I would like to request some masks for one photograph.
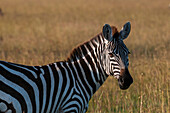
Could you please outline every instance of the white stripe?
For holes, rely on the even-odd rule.
[[[96,92],[97,90],[100,86],[99,82],[97,81],[96,80],[94,76],[93,71],[91,66],[88,62],[86,58],[84,58],[84,62],[85,60],[86,64],[89,64],[89,67],[91,71],[91,75],[93,79],[95,84],[96,84]],[[95,67],[97,67],[95,62],[90,52],[86,46],[85,44],[84,46],[89,53],[89,55],[94,65],[97,75],[98,80],[100,80],[98,69]],[[92,64],[92,66],[93,66],[93,65]]]
[[[80,91],[81,92],[81,95],[82,97],[79,97],[81,99],[81,103],[82,103],[82,110],[84,109],[84,107],[86,104],[88,104],[89,100],[86,101],[84,93],[82,92],[82,89],[80,88],[80,86],[78,82],[75,83],[77,84],[78,88]],[[84,104],[82,99],[84,99],[85,103]],[[86,94],[87,95],[87,94]],[[82,98],[83,97],[83,98]],[[85,105],[84,105],[85,104]]]
[[[76,110],[76,113],[78,113],[78,111],[77,107],[71,107],[63,111],[65,113],[70,111],[71,110]],[[78,104],[76,105],[80,104],[76,101],[72,101],[68,103],[67,106],[69,106],[73,104]]]
[[[88,60],[87,62],[86,58],[82,59],[84,60],[90,71],[91,75],[92,78],[94,83],[97,85],[97,82],[94,77],[92,67],[91,69],[91,65],[89,65]]]
[[[96,42],[99,43],[98,36],[96,36],[95,39]]]
[[[80,103],[78,104],[79,108],[81,108],[82,111],[84,108],[84,106],[82,98],[78,95],[73,95],[72,100],[73,98],[73,100],[77,98],[81,103],[81,106]]]
[[[64,102],[62,104],[60,107],[63,109],[65,108],[64,104],[70,99],[71,99],[71,97],[73,93],[74,88],[72,88],[71,91]],[[67,106],[67,105],[66,104],[66,106]]]
[[[83,104],[82,98],[81,97],[77,95],[73,95],[72,99],[74,100],[74,98],[78,98],[81,102]],[[81,92],[81,94],[85,99],[83,92],[81,90],[79,85],[78,84],[78,82],[76,82],[79,88]],[[64,106],[62,106],[62,109],[64,109],[70,105],[71,104],[67,104]],[[73,90],[71,90],[71,95],[72,97]],[[80,104],[76,104],[80,107],[78,108],[81,108]],[[71,98],[69,97],[68,97],[69,99]],[[84,107],[83,105],[82,107]]]
[[[93,94],[93,90],[91,86],[89,84],[85,76],[85,73],[82,69],[79,63],[78,64],[81,70],[83,77],[82,77],[84,80],[86,84],[83,84],[78,73],[76,68],[72,62],[72,65],[76,73],[78,80],[83,88],[85,92],[87,97],[88,97],[88,102],[90,98],[90,96],[94,95]],[[90,89],[91,93],[90,95],[88,94],[86,88],[85,89],[84,85],[88,85],[86,86]],[[80,87],[79,87],[80,91],[83,96],[84,96],[83,92],[81,91]],[[84,101],[87,102],[85,98],[84,97]],[[79,86],[78,84],[78,82],[75,83]],[[76,87],[76,89],[77,89],[77,88]]]
[[[35,83],[22,73],[9,68],[1,64],[0,65],[1,66],[8,71],[13,74],[20,77],[24,80],[33,88],[35,96],[36,106],[36,113],[39,113],[39,91],[37,85]]]
[[[100,77],[99,72],[97,66],[94,60],[94,58],[93,58],[91,53],[88,54],[92,57],[91,58],[93,63],[96,71],[97,73],[97,77],[100,82],[100,78],[99,75]],[[85,47],[88,51],[88,48],[86,46]],[[94,49],[94,55],[96,53]],[[92,46],[90,42],[91,48]],[[97,58],[96,57],[96,59],[97,59]]]
[[[115,65],[119,66],[120,65],[116,62],[111,61],[110,63],[114,65]]]
[[[60,95],[63,82],[63,79],[62,74],[56,63],[54,63],[56,69],[58,73],[59,78],[59,82],[58,85],[59,83],[58,88],[57,95],[56,96],[53,109],[52,108],[52,113],[54,113],[55,109],[56,105],[57,107],[58,98],[59,100],[59,95]]]
[[[106,79],[106,76],[101,66],[101,64],[99,64],[99,66],[98,68],[96,64],[96,66],[98,69],[99,67],[102,72],[103,77],[104,75],[104,80],[103,78],[98,71],[100,77],[101,77],[103,83]],[[94,54],[96,58],[98,63],[100,63],[100,62],[98,58],[97,57],[97,51],[95,51]],[[90,46],[93,46],[92,42],[91,44],[90,42]],[[100,48],[99,46],[97,50],[101,49]],[[101,40],[103,41],[102,38]],[[101,37],[100,36],[100,38],[101,38]],[[103,42],[102,41],[102,43],[103,43]]]
[[[83,76],[83,78],[90,89],[91,93],[91,97],[93,94],[93,90],[89,83],[88,82],[86,78],[87,78],[83,69],[81,65],[80,66],[80,62],[78,62],[78,64],[80,68],[81,72]],[[90,96],[87,92],[85,86],[84,88],[84,84],[81,83],[82,86],[85,91],[86,94],[88,98],[88,102],[90,100]],[[85,101],[87,104],[86,98]],[[79,81],[81,81],[80,78]],[[78,77],[79,79],[79,76]]]
[[[46,103],[46,91],[47,93],[46,87],[46,83],[45,79],[43,75],[44,75],[44,70],[42,69],[40,69],[42,73],[40,74],[40,78],[42,82],[43,86],[43,104],[42,108],[41,113],[44,113],[44,111]]]
[[[99,43],[94,40],[93,43],[95,43],[98,48],[99,44]]]
[[[116,68],[120,70],[120,69],[119,65],[112,65],[113,68]]]
[[[50,97],[50,98],[48,106],[47,113],[51,112],[50,111],[50,110],[52,103],[52,99],[54,91],[54,83],[55,85],[54,80],[54,76],[50,66],[48,65],[47,65],[50,73],[51,83]],[[48,76],[48,75],[47,74],[47,76]]]
[[[66,63],[71,73],[71,74],[73,81],[73,89],[72,87],[71,91],[66,99],[62,104],[61,106],[62,108],[64,104],[70,99],[71,99],[72,93],[73,95],[73,90],[76,90],[76,92],[80,93],[75,87],[75,79],[73,75],[72,71],[69,66],[68,63]]]
[[[27,111],[28,113],[32,113],[32,104],[28,94],[23,88],[14,83],[10,81],[5,78],[0,74],[0,81],[2,81],[2,82],[15,90],[23,96],[24,100],[26,103],[27,107]]]
[[[73,87],[75,88],[75,77],[73,76],[75,76],[72,71],[72,70],[68,64],[67,62],[66,64],[68,67],[71,73],[71,74],[73,81]],[[75,89],[77,93],[80,94],[80,92],[76,89]]]
[[[64,98],[67,92],[70,85],[70,81],[67,70],[66,69],[63,65],[63,62],[60,62],[61,65],[65,71],[67,81],[66,84],[64,92],[63,91],[62,96],[60,100],[61,100],[58,105],[57,109],[59,109],[60,106],[62,101],[63,101]],[[64,81],[66,81],[65,79]]]
[[[95,53],[95,48],[92,43],[93,42],[89,42],[90,47],[92,48]]]
[[[106,76],[100,64],[98,68],[96,64],[95,62],[94,65],[95,63],[95,68],[97,71],[97,73],[99,73],[98,70],[99,67],[101,69],[102,73],[103,77],[104,76],[104,81],[103,78],[102,76],[101,78],[103,83],[105,81],[107,77]],[[93,42],[89,42],[89,45],[93,48],[94,52],[94,54],[98,62],[100,62],[99,59],[98,60],[96,53],[97,55],[97,51],[95,51],[95,48],[93,44],[91,43]],[[97,46],[98,49],[96,50],[100,49],[100,47],[103,42],[102,38],[103,39],[101,35],[98,36],[100,36],[102,43],[98,45]],[[100,76],[101,75],[97,74],[98,79],[100,80]],[[94,62],[94,59],[92,59],[93,61]],[[91,57],[91,52],[90,55]],[[86,49],[87,49],[87,48],[86,47]],[[82,50],[81,49],[81,51],[82,51]]]
[[[74,100],[74,98],[78,98],[81,102],[82,106],[77,102],[75,100],[75,102],[73,101],[72,101],[67,104],[66,103],[66,107],[65,105],[62,109],[64,109],[76,102],[77,104],[79,107],[79,108],[83,107],[81,108],[84,109],[83,101],[81,97],[77,95],[73,95],[72,99]],[[84,98],[85,98],[83,93],[82,90],[81,90],[79,85],[78,82],[76,82],[78,87],[79,88],[81,93]],[[66,109],[65,113],[67,111]],[[72,108],[71,107],[71,109],[72,109]],[[78,111],[77,110],[77,112],[78,112]],[[79,112],[80,112],[80,111],[79,110]]]
[[[86,78],[85,73],[81,66],[79,61],[77,62],[76,62],[79,66],[82,74],[83,76],[83,78],[87,85],[90,89],[91,93],[91,97],[93,94],[93,90],[89,83],[88,82]],[[82,83],[79,75],[75,66],[74,67],[74,63],[72,63],[72,65],[74,69],[76,72],[76,73],[78,80],[81,84],[81,86],[82,86],[86,93],[87,94],[86,88],[83,86],[86,85]]]
[[[101,40],[101,45],[104,41],[102,35],[99,35],[99,36]]]
[[[120,72],[120,69],[114,68],[114,66],[112,66],[112,72]]]
[[[12,103],[14,108],[16,111],[16,113],[22,113],[22,111],[20,103],[17,101],[19,100],[17,100],[13,97],[6,93],[0,90],[0,99],[5,100],[8,104]]]

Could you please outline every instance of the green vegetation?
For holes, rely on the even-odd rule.
[[[77,45],[91,38],[100,32],[101,32],[102,26],[106,23],[117,26],[119,30],[126,21],[130,21],[132,25],[132,30],[129,37],[125,42],[131,52],[129,69],[134,79],[134,82],[128,90],[124,91],[119,89],[117,81],[110,76],[100,89],[94,95],[90,102],[88,112],[91,113],[138,113],[170,113],[170,32],[170,15],[169,0],[91,0],[38,0],[0,0],[0,7],[4,15],[0,15],[0,60],[29,65],[41,65],[50,63],[65,59],[71,50]]]

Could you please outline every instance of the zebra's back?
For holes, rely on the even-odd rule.
[[[2,61],[0,61],[0,100],[1,104],[0,109],[2,111],[11,109],[13,111],[18,113],[22,111],[23,110],[26,112],[33,112],[39,104],[42,101],[37,97],[41,97],[40,93],[39,92],[41,88],[41,85],[36,83],[40,82],[38,78],[40,77],[40,71],[35,68],[36,67],[31,66],[27,66],[13,63]],[[4,105],[6,102],[6,108],[5,105]],[[4,106],[5,108],[2,107]],[[30,108],[32,109],[29,109]],[[38,112],[38,109],[37,110]]]
[[[72,112],[70,111],[77,112],[84,112],[86,111],[88,106],[85,106],[85,104],[88,104],[88,100],[85,99],[88,98],[84,95],[82,94],[86,93],[81,89],[82,87],[81,82],[77,81],[77,77],[75,77],[76,73],[81,73],[75,71],[72,65],[65,62],[61,62],[53,63],[48,65],[40,66],[29,66],[12,63],[3,61],[0,61],[0,111],[3,112],[10,111],[18,113],[26,112],[30,113],[34,112],[38,113],[43,112],[49,113],[50,112],[54,113],[55,112]]]

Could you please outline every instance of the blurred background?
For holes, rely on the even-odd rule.
[[[170,1],[166,0],[90,0],[17,0],[0,0],[0,60],[2,60],[28,65],[42,65],[51,63],[66,59],[71,50],[79,44],[84,42],[92,38],[96,35],[101,32],[103,25],[107,23],[115,26],[120,30],[123,25],[128,21],[131,21],[132,29],[130,35],[125,41],[125,43],[131,52],[129,69],[131,74],[134,78],[134,82],[128,90],[124,91],[119,89],[117,81],[113,78],[109,77],[99,90],[94,95],[90,102],[88,112],[91,113],[140,113],[166,113],[170,112]]]

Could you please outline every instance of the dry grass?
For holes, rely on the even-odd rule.
[[[170,26],[170,14],[169,1],[167,0],[110,0],[68,0],[70,1],[64,0],[61,1],[57,0],[13,0],[0,0],[0,7],[4,15],[0,15],[0,60],[3,60],[30,65],[41,65],[65,59],[69,52],[78,44],[91,38],[101,31],[102,26],[106,23],[117,26],[120,30],[122,26],[126,21],[130,21],[132,25],[132,30],[130,36],[125,42],[132,54],[130,56],[130,64],[129,69],[134,79],[134,83],[128,90],[124,91],[120,90],[115,79],[109,77],[105,83],[93,97],[90,102],[88,112],[104,113],[110,113],[114,112],[119,113],[129,113],[133,112],[148,113],[168,113],[170,110],[170,54],[170,32],[169,34]]]

